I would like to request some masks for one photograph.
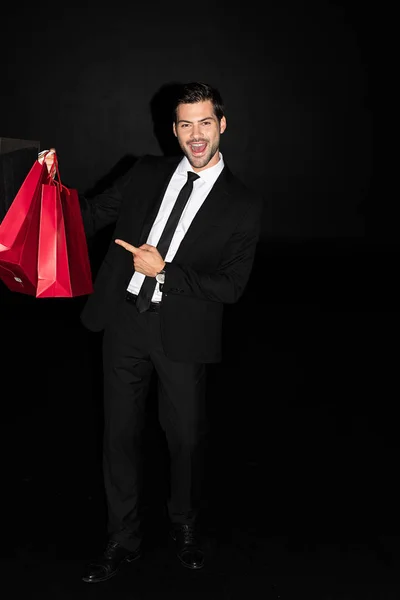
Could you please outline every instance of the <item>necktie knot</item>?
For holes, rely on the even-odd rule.
[[[187,181],[190,183],[199,178],[199,175],[192,171],[188,171],[187,173],[188,179]]]

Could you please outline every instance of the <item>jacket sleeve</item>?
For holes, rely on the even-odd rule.
[[[86,235],[90,238],[96,233],[111,224],[116,223],[119,216],[123,200],[126,195],[126,191],[135,176],[136,172],[142,159],[138,159],[132,167],[109,187],[102,192],[90,198],[83,194],[79,194],[79,198],[83,222]]]
[[[260,233],[261,216],[263,205],[261,197],[252,202],[245,213],[241,215],[236,228],[224,248],[219,267],[212,273],[200,272],[190,267],[177,264],[173,261],[166,264],[166,276],[162,291],[166,294],[171,293],[183,294],[201,299],[231,304],[237,302],[242,295],[249,279],[254,261],[256,249]]]

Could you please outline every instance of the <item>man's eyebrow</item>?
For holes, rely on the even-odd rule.
[[[215,117],[214,116],[210,116],[201,119],[195,122],[203,122],[211,119],[215,119]],[[176,122],[179,123],[193,123],[193,121],[182,119],[180,119]]]

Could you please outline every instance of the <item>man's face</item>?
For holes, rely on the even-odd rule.
[[[178,106],[177,113],[177,122],[173,124],[173,131],[178,140],[180,146],[195,171],[200,171],[215,165],[219,160],[219,151],[220,135],[226,130],[226,120],[224,116],[219,123],[213,111],[213,106],[210,100],[191,104],[182,104]]]

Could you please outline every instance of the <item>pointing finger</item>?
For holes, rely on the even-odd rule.
[[[124,241],[119,239],[115,239],[115,243],[125,248],[125,249],[133,254],[135,254],[139,249],[132,245]]]

